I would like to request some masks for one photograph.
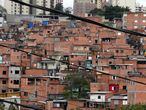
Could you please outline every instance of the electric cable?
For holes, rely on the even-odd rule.
[[[99,26],[109,29],[122,32],[138,36],[141,36],[146,37],[146,34],[140,33],[135,31],[124,29],[120,29],[111,27],[95,21],[85,18],[77,16],[76,16],[72,14],[65,13],[60,11],[49,8],[47,8],[42,6],[30,4],[24,2],[19,0],[9,0],[17,3],[18,3],[22,5],[24,5],[30,7],[36,8],[42,10],[49,11],[50,12],[59,14],[67,16],[75,19],[80,20],[84,22],[85,22]]]
[[[0,99],[0,102],[4,102],[10,104],[15,104],[13,105],[19,106],[30,109],[37,110],[42,110],[42,109],[34,107],[33,107],[26,105],[13,102],[2,99]]]
[[[146,85],[146,83],[139,81],[138,81],[125,77],[113,74],[110,74],[110,73],[99,70],[95,69],[97,70],[93,69],[87,68],[86,67],[73,64],[71,64],[65,61],[57,60],[58,59],[43,57],[45,56],[34,53],[31,53],[17,48],[8,46],[1,44],[0,45],[2,47],[3,47],[16,50],[21,52],[25,52],[24,53],[33,55],[43,58],[45,58],[55,61],[65,64],[75,67],[82,69],[88,70],[89,71],[96,72],[109,76],[114,76],[121,79],[133,82],[138,83],[144,85]]]

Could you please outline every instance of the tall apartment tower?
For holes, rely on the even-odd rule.
[[[6,9],[8,14],[25,14],[25,15],[29,14],[29,7],[20,5],[20,4],[13,2],[9,0],[4,0],[4,6]],[[23,0],[27,3],[29,3],[29,0]]]
[[[93,3],[95,3],[97,8],[100,9],[102,9],[106,4],[106,0],[93,0]]]
[[[106,0],[74,0],[74,14],[80,16],[84,16],[88,14],[91,10],[96,9],[94,8],[102,9],[106,3]]]
[[[96,6],[96,5],[94,0],[74,0],[74,14],[80,16],[86,16],[86,14],[87,14],[92,10],[97,7]]]
[[[42,10],[41,10],[30,7],[20,5],[20,4],[13,2],[9,0],[4,0],[4,6],[6,9],[9,15],[10,14],[15,14],[20,15],[18,14],[29,15],[43,15],[48,14],[50,13]],[[37,5],[49,8],[53,8],[55,7],[57,3],[63,3],[63,0],[21,0],[24,2]]]
[[[62,3],[63,3],[63,0],[36,0],[36,3],[37,5],[49,8],[53,8],[57,5],[55,4]],[[45,15],[50,13],[50,12],[37,9],[36,10],[36,15],[41,15],[39,14]]]
[[[109,3],[114,6],[128,7],[129,7],[132,12],[135,12],[136,8],[136,0],[109,0]]]

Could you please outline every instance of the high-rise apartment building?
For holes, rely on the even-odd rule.
[[[74,14],[80,16],[86,16],[87,13],[88,15],[90,11],[96,8],[101,9],[103,8],[106,3],[106,0],[74,0]]]
[[[89,12],[95,8],[96,8],[96,5],[93,0],[74,0],[74,14],[80,16],[84,16],[89,13]]]
[[[43,15],[48,14],[50,13],[42,10],[36,9],[35,9],[31,7],[23,6],[17,3],[13,2],[9,0],[4,0],[4,6],[7,10],[8,14],[17,14],[30,15],[28,14],[35,15]],[[55,7],[57,3],[63,3],[63,0],[21,0],[27,3],[33,4],[49,8],[53,8]]]
[[[4,6],[6,9],[8,14],[24,14],[25,15],[30,14],[30,8],[26,6],[23,6],[17,3],[13,2],[9,0],[4,0]],[[30,0],[24,0],[24,2],[29,3],[30,3]]]
[[[107,1],[105,0],[93,0],[93,3],[95,3],[97,8],[100,9],[101,9],[106,5]]]
[[[135,12],[136,8],[136,0],[109,0],[109,3],[114,6],[128,7],[129,7],[132,12]]]

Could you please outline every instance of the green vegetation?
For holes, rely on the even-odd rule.
[[[136,105],[126,106],[122,107],[122,109],[120,110],[146,110],[146,105],[142,105],[138,104]]]
[[[89,92],[89,86],[90,88],[89,84],[89,80],[88,82],[87,77],[83,76],[84,75],[80,73],[74,74],[76,73],[72,74],[71,74],[67,76],[65,80],[68,85],[67,86],[65,89],[64,95],[66,99],[76,99],[87,98],[88,96],[87,92]]]
[[[71,14],[71,12],[72,8],[69,7],[65,9],[65,13],[70,14]]]
[[[57,3],[54,9],[59,11],[62,12],[63,12],[63,4],[62,3],[58,3],[58,5]]]
[[[0,110],[4,110],[5,106],[4,104],[0,104]]]
[[[63,12],[63,4],[62,3],[58,3],[58,5],[57,3],[54,9],[55,10],[62,12]],[[50,12],[52,13],[49,14],[54,15],[61,15],[59,14]]]
[[[90,15],[91,14],[94,16],[98,15],[99,16],[105,16],[106,19],[113,20],[115,18],[122,18],[123,14],[123,13],[131,11],[130,10],[127,6],[126,8],[117,6],[106,6],[102,9],[99,9],[95,8],[95,9],[90,11]]]

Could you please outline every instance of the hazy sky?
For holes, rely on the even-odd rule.
[[[73,5],[73,0],[64,0],[64,7],[72,7]],[[138,2],[145,6],[146,6],[146,0],[135,0]]]
[[[73,7],[73,1],[75,0],[63,0],[64,2],[64,7]]]
[[[142,4],[142,5],[146,6],[146,0],[138,0],[136,1]]]
[[[72,7],[73,5],[73,1],[75,0],[63,0],[64,2],[64,7]],[[142,4],[142,5],[146,6],[146,0],[138,0],[136,1]],[[5,0],[0,0],[0,4],[3,5],[3,1]]]

